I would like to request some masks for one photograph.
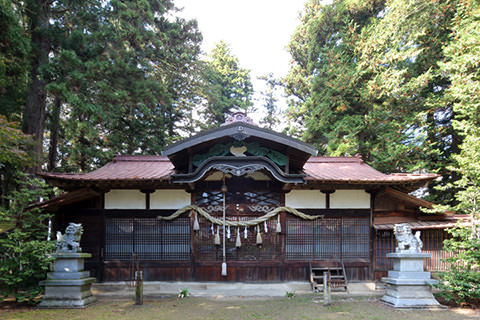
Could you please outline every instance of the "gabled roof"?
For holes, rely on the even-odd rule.
[[[168,146],[162,151],[162,155],[169,157],[174,154],[185,150],[191,147],[202,144],[227,136],[233,137],[238,140],[243,140],[249,137],[255,137],[276,142],[287,146],[297,151],[315,156],[318,152],[316,148],[309,144],[283,134],[245,122],[232,122],[232,123],[199,133],[192,137],[180,141]]]
[[[317,155],[318,151],[315,147],[309,144],[281,133],[276,132],[269,129],[258,127],[244,114],[240,112],[229,117],[225,123],[217,128],[201,132],[189,138],[187,138],[168,146],[163,150],[162,155],[168,157],[173,164],[176,170],[182,173],[191,172],[190,158],[207,152],[216,145],[224,145],[234,141],[240,144],[258,143],[261,147],[270,149],[286,156],[288,160],[288,165],[291,171],[300,171],[309,157]],[[218,157],[221,154],[213,154]]]
[[[169,183],[171,177],[175,172],[173,164],[166,157],[156,156],[116,156],[113,161],[94,171],[85,174],[43,173],[38,174],[54,185],[69,189],[76,189],[87,186],[119,186],[140,187],[145,184],[149,184],[154,187],[160,185],[165,185]],[[340,185],[378,185],[399,187],[403,190],[414,190],[439,176],[435,174],[384,174],[372,168],[357,157],[311,157],[304,166],[305,180],[306,184]]]

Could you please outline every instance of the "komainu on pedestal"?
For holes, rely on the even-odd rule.
[[[80,245],[81,236],[83,232],[83,228],[81,224],[70,223],[67,227],[63,236],[59,230],[57,233],[56,252],[52,255],[54,258],[54,272],[47,273],[47,279],[39,283],[45,286],[45,294],[43,299],[39,306],[41,308],[83,308],[96,301],[95,297],[91,294],[91,284],[95,282],[95,278],[91,277],[89,271],[84,271],[84,259],[93,256],[89,253],[82,253]]]
[[[420,230],[413,236],[412,229],[408,223],[394,225],[394,232],[397,242],[396,252],[387,254],[386,256],[393,259],[393,270],[388,272],[388,277],[382,279],[382,282],[386,283],[386,293],[381,299],[383,302],[396,308],[440,308],[442,307],[433,296],[431,290],[431,285],[438,283],[437,280],[431,279],[430,272],[424,271],[424,258],[431,258],[431,254],[421,252],[423,244],[420,238]]]

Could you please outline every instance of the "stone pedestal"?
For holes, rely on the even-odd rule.
[[[82,308],[96,301],[91,292],[91,284],[95,282],[96,278],[90,277],[89,271],[84,271],[84,259],[93,256],[89,253],[56,253],[51,255],[55,258],[54,265],[54,272],[47,273],[47,279],[39,283],[45,286],[45,294],[42,301],[39,305],[40,308]]]
[[[388,253],[386,258],[392,258],[394,263],[393,270],[388,272],[388,277],[381,279],[386,285],[386,294],[380,299],[384,302],[396,308],[440,308],[442,307],[435,299],[432,294],[430,285],[436,284],[438,281],[430,278],[430,272],[424,272],[424,258],[431,258],[431,254],[427,253]]]

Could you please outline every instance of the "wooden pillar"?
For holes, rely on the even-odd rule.
[[[148,210],[150,209],[150,194],[156,191],[152,189],[143,189],[139,191],[145,194],[145,209]]]
[[[374,218],[375,203],[375,199],[377,191],[375,190],[369,190],[368,193],[370,193],[370,204],[369,227],[369,261],[370,259],[369,268],[369,278],[370,280],[374,280],[375,258],[374,250],[375,236],[373,220]]]
[[[101,211],[100,216],[100,224],[101,224],[100,228],[101,232],[100,237],[100,243],[99,270],[99,282],[103,282],[105,278],[105,245],[106,229],[105,208],[104,210],[105,204],[105,193],[102,193],[100,203],[100,207]]]
[[[192,232],[191,233],[191,272],[190,276],[191,280],[196,280],[196,258],[197,252],[196,250],[198,242],[198,235],[200,231],[201,233],[201,226],[199,231],[194,231],[193,229],[194,217],[193,215],[191,218],[190,224]],[[195,204],[195,192],[191,192],[191,204]]]
[[[280,237],[281,254],[280,279],[281,281],[285,281],[286,256],[286,218],[287,216],[285,212],[281,212],[280,214],[281,224],[281,228],[282,232],[276,235]],[[284,205],[285,207],[285,193],[282,193],[281,203],[283,207]]]
[[[321,192],[325,194],[325,209],[330,209],[330,194],[334,193],[336,191],[334,190],[321,190]]]

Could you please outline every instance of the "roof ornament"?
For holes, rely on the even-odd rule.
[[[242,112],[235,112],[235,113],[231,115],[226,118],[225,123],[224,123],[219,126],[224,126],[228,125],[232,123],[239,122],[247,123],[252,125],[256,125],[251,118],[246,115],[246,113]]]

